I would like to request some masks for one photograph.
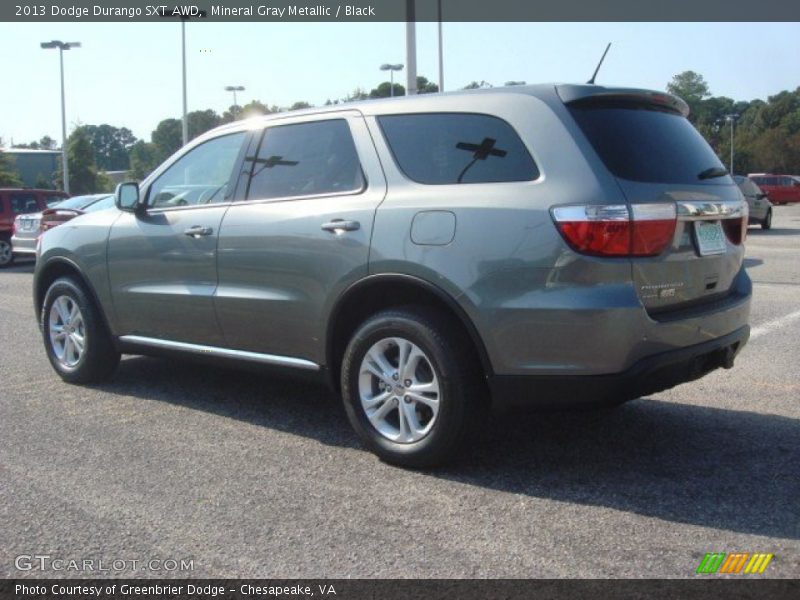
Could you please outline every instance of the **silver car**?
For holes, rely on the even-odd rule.
[[[740,191],[710,147],[687,120],[688,106],[679,98],[660,92],[586,85],[538,85],[370,101],[281,114],[225,125],[190,142],[142,182],[119,185],[115,210],[84,215],[44,234],[35,273],[35,307],[48,357],[57,373],[68,382],[92,382],[112,375],[122,354],[192,354],[203,360],[257,364],[320,376],[342,394],[347,415],[363,442],[384,460],[417,468],[441,463],[475,440],[489,408],[510,405],[559,407],[595,403],[616,404],[690,381],[720,367],[729,368],[748,339],[751,282],[742,266],[748,211]]]
[[[41,234],[48,229],[61,224],[81,214],[88,212],[110,208],[114,207],[113,196],[109,194],[94,194],[90,195],[75,196],[61,201],[49,207],[44,211],[36,213],[18,215],[14,222],[13,234],[11,238],[12,249],[13,255],[35,256],[37,243]]]
[[[734,179],[741,191],[748,205],[749,213],[749,224],[759,224],[765,230],[771,229],[773,212],[772,205],[767,196],[750,177],[735,175]]]

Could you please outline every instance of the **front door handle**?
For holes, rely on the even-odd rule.
[[[340,233],[346,231],[355,231],[360,229],[360,223],[356,221],[339,219],[335,219],[326,223],[321,226],[321,229],[327,231],[334,233]]]
[[[210,227],[202,226],[194,226],[187,228],[184,232],[185,235],[195,238],[198,238],[204,236],[208,236],[212,234],[214,230]]]

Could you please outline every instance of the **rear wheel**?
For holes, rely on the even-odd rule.
[[[771,229],[772,225],[772,210],[770,209],[767,214],[764,220],[762,221],[761,226],[763,230],[767,230]]]
[[[346,349],[342,369],[342,388],[345,407],[351,423],[366,445],[383,460],[396,465],[419,468],[438,465],[452,458],[466,441],[474,441],[485,416],[486,396],[482,382],[481,367],[472,350],[470,342],[446,314],[421,308],[411,307],[381,312],[369,319],[357,330]]]
[[[12,264],[14,259],[12,247],[10,240],[7,238],[0,238],[0,268],[8,266]]]
[[[61,378],[70,383],[91,383],[106,379],[115,371],[120,359],[120,353],[116,350],[98,309],[80,283],[70,278],[59,278],[51,285],[46,294],[41,315],[41,327],[44,343],[50,362]]]

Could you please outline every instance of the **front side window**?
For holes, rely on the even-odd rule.
[[[199,206],[227,201],[233,190],[227,188],[233,168],[245,137],[245,132],[238,132],[210,140],[196,147],[180,158],[158,177],[150,187],[148,204],[149,208],[168,208],[186,206]]]
[[[275,126],[266,129],[255,156],[248,156],[246,165],[251,174],[246,197],[250,199],[263,199],[359,192],[364,186],[364,178],[349,126],[343,118],[323,121]]]
[[[29,193],[15,193],[10,195],[10,202],[12,213],[17,214],[36,213],[39,209],[35,194]]]
[[[516,131],[504,120],[489,115],[456,113],[429,113],[422,114],[388,115],[377,118],[390,148],[399,167],[404,174],[415,182],[431,185],[530,181],[539,178],[539,170]]]

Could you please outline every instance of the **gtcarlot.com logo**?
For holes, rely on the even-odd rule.
[[[774,556],[772,553],[719,553],[706,553],[696,571],[697,574],[760,574],[764,572]]]
[[[114,572],[135,571],[152,571],[159,572],[194,571],[194,559],[164,559],[154,558],[141,560],[135,559],[109,559],[63,558],[40,554],[23,554],[16,557],[14,563],[16,570],[23,571]]]

